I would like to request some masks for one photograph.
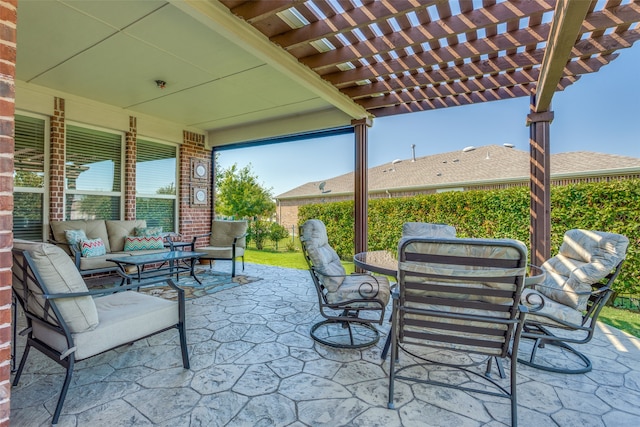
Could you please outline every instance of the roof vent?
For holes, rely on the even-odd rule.
[[[392,164],[396,164],[401,162],[403,160],[399,159],[396,159],[392,161]]]
[[[474,146],[469,146],[465,147],[462,151],[464,152],[468,152],[473,151],[477,148]]]
[[[509,148],[514,148],[515,146],[514,144],[508,143],[504,143],[503,146]]]

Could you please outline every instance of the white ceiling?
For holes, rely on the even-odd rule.
[[[283,59],[276,56],[256,55],[256,45],[251,52],[228,40],[229,29],[221,35],[215,30],[219,23],[211,21],[211,14],[200,12],[199,7],[212,7],[213,15],[226,12],[231,23],[234,17],[213,2],[144,0],[140,1],[19,0],[18,5],[17,80],[49,88],[201,130],[209,135],[210,143],[216,145],[287,133],[291,130],[285,123],[310,115],[327,120],[305,121],[306,131],[335,125],[346,124],[354,117],[335,107],[330,98],[317,89],[317,82],[305,86],[303,78],[295,78],[279,69]],[[254,31],[252,27],[237,18],[238,31]],[[264,131],[264,123],[280,123],[278,130]],[[166,88],[158,89],[155,79],[166,80]]]

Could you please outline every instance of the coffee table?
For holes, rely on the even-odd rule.
[[[198,252],[186,251],[170,251],[150,254],[134,255],[124,256],[109,258],[107,261],[113,262],[118,265],[121,271],[127,278],[129,284],[134,277],[138,282],[144,279],[156,277],[169,276],[176,275],[176,281],[179,281],[179,273],[188,272],[199,284],[203,284],[196,275],[194,269],[196,261],[204,254]],[[137,273],[133,276],[127,273],[126,267],[131,266],[136,268]],[[148,270],[144,268],[155,264],[159,264],[160,267]]]

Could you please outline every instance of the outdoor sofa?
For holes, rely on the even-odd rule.
[[[52,238],[51,242],[64,249],[73,259],[76,266],[82,275],[113,272],[119,269],[116,264],[106,260],[115,256],[130,255],[140,255],[168,251],[164,244],[164,240],[161,227],[147,227],[146,220],[71,220],[67,221],[51,221],[50,225]]]

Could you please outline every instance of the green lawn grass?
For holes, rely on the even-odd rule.
[[[246,262],[299,269],[308,269],[302,252],[298,250],[292,252],[278,251],[274,249],[257,250],[254,248],[248,248],[245,253],[245,258]],[[606,324],[613,326],[630,334],[640,338],[640,313],[633,311],[609,307],[605,307],[599,316],[599,320]],[[343,261],[346,270],[349,274],[354,271],[354,266],[352,262],[347,262]],[[286,245],[279,245],[283,249]]]

